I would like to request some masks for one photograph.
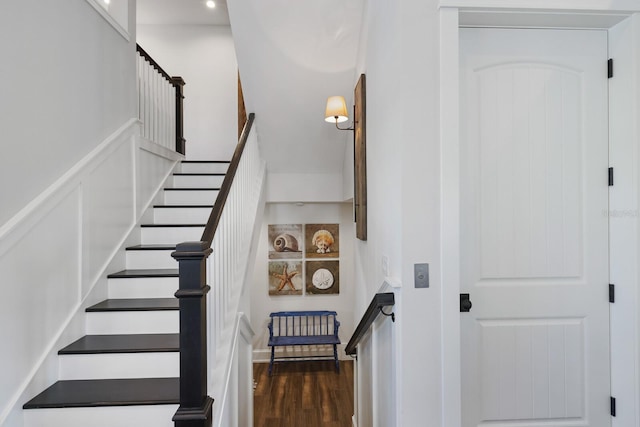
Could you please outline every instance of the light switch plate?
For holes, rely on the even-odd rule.
[[[429,288],[429,263],[422,263],[420,264],[414,264],[414,276],[415,288]]]

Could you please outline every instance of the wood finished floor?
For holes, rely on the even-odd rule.
[[[254,380],[258,383],[254,392],[254,427],[351,427],[354,401],[353,384],[353,361],[340,361],[340,374],[335,373],[333,361],[292,361],[284,363],[276,364],[271,377],[268,376],[268,363],[254,363]]]

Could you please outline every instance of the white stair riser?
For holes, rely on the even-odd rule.
[[[128,278],[108,279],[108,298],[113,299],[138,298],[172,298],[179,287],[179,282],[177,277],[162,277],[158,278]]]
[[[154,208],[154,224],[206,224],[212,209],[212,207],[198,208],[190,208],[186,207],[182,208],[177,208],[174,207],[170,208]]]
[[[111,354],[105,353],[97,354],[59,355],[59,380],[90,379],[133,378],[156,378],[179,377],[179,352],[160,352],[150,353],[119,353]]]
[[[164,310],[160,311],[140,311],[118,312],[93,312],[87,313],[87,319],[86,330],[88,335],[115,334],[142,334],[165,333],[179,333],[179,312],[176,310]]]
[[[174,191],[164,191],[164,196],[165,204],[170,205],[213,205],[218,194],[218,190],[196,190]]]
[[[187,241],[199,241],[205,228],[203,227],[143,227],[141,231],[141,244],[175,244]]]
[[[229,163],[181,163],[180,168],[180,172],[185,173],[226,173]]]
[[[56,426],[73,427],[130,427],[134,426],[175,427],[172,418],[178,408],[178,405],[146,405],[142,406],[124,406],[77,408],[37,409],[24,410],[24,427]]]
[[[174,188],[220,188],[224,179],[224,175],[174,175],[173,178],[173,184]]]
[[[175,259],[171,257],[171,253],[175,250],[128,250],[126,253],[126,265],[127,269],[153,269],[178,268],[178,263]]]

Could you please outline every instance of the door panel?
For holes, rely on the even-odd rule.
[[[606,76],[607,42],[605,31],[485,29],[460,29],[461,73],[461,292],[470,294],[473,305],[470,313],[462,313],[463,426],[559,426],[604,427],[609,425],[609,331],[608,274],[608,191],[607,80]]]

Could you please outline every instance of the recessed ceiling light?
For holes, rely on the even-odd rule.
[[[215,3],[213,0],[209,0],[205,2],[207,7],[212,9],[215,8]]]
[[[105,4],[109,5],[111,1],[112,0],[103,0]]]

